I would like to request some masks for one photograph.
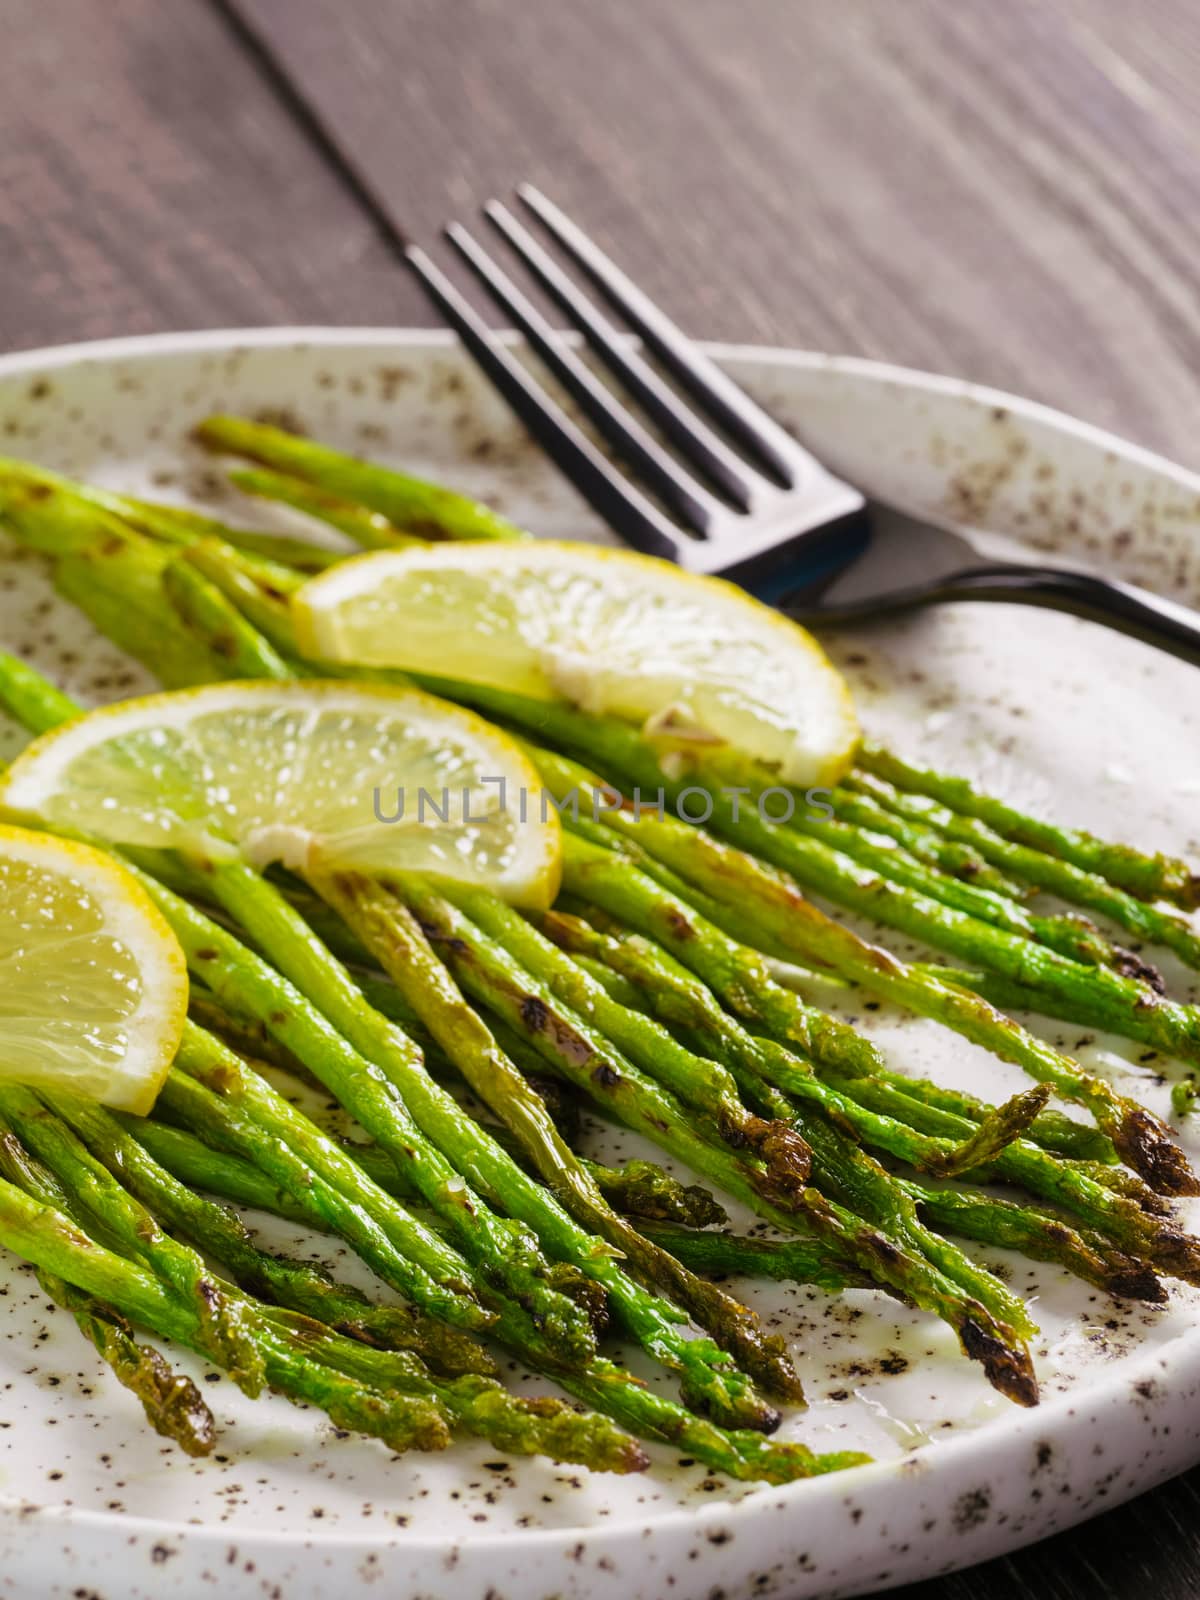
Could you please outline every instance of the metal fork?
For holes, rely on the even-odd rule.
[[[730,578],[802,621],[852,621],[939,601],[986,600],[1026,603],[1066,611],[1111,626],[1200,666],[1200,614],[1137,587],[1073,568],[995,561],[976,547],[967,528],[871,498],[831,473],[704,354],[550,199],[524,184],[518,197],[678,383],[677,389],[615,328],[563,267],[506,206],[492,200],[483,212],[601,361],[680,454],[671,453],[632,413],[463,226],[449,226],[446,236],[617,457],[653,491],[654,500],[598,450],[421,248],[410,246],[406,257],[428,293],[480,366],[548,454],[610,527],[628,544],[694,572]],[[701,409],[686,405],[678,389],[686,391]]]

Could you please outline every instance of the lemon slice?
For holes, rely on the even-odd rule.
[[[228,683],[125,701],[82,717],[35,740],[0,780],[0,805],[21,816],[37,817],[122,844],[175,848],[219,858],[237,855],[260,868],[277,861],[297,871],[353,869],[374,873],[423,872],[486,886],[515,905],[545,909],[560,883],[561,837],[557,814],[545,799],[536,772],[512,741],[478,717],[415,689],[334,683],[260,682]]]
[[[165,920],[131,875],[99,850],[0,824],[0,1077],[27,1085],[66,1088],[107,1105],[143,1115],[150,1111],[179,1045],[187,1011],[188,983],[185,957]]]
[[[425,670],[542,699],[566,697],[586,710],[632,720],[668,743],[706,745],[750,765],[764,779],[805,786],[835,782],[851,764],[860,733],[847,686],[809,632],[724,581],[690,575],[669,563],[624,551],[549,541],[515,545],[463,543],[376,553],[343,562],[309,582],[295,595],[293,615],[301,649],[310,659]]]

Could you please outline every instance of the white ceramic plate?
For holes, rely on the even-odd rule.
[[[394,1459],[277,1400],[248,1403],[225,1381],[204,1383],[224,1430],[220,1455],[198,1465],[158,1440],[27,1273],[10,1260],[0,1265],[0,1566],[10,1593],[83,1596],[287,1595],[292,1600],[375,1592],[461,1600],[528,1600],[549,1595],[607,1600],[845,1594],[950,1569],[1034,1540],[1149,1486],[1199,1458],[1200,1296],[1181,1290],[1161,1312],[1118,1305],[1057,1272],[1009,1259],[1015,1285],[1035,1298],[1042,1405],[1022,1412],[993,1394],[941,1325],[866,1291],[835,1301],[798,1286],[744,1291],[792,1341],[812,1403],[783,1429],[822,1448],[866,1447],[877,1465],[784,1489],[730,1485],[660,1448],[647,1475],[618,1480],[500,1456],[468,1442],[439,1457]],[[216,408],[289,417],[330,442],[398,462],[486,496],[542,534],[604,537],[448,339],[427,333],[283,330],[136,340],[0,359],[0,449],[108,483],[211,504],[218,478],[187,437],[189,424]],[[872,731],[1031,806],[1116,837],[1200,854],[1194,820],[1200,787],[1199,679],[1192,669],[1086,624],[1040,612],[960,605],[832,639]],[[1023,401],[892,368],[800,353],[723,348],[716,353],[836,468],[873,491],[966,514],[1003,533],[1200,604],[1200,480],[1117,440]],[[146,682],[54,597],[38,560],[6,554],[0,569],[0,643],[28,653],[61,683],[88,700],[137,691]],[[934,1025],[880,1011],[861,1018],[897,1062],[997,1096],[1017,1083],[1013,1072]],[[1160,1110],[1166,1093],[1127,1047],[1065,1039]]]

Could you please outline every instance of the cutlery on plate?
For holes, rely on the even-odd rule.
[[[622,471],[589,438],[421,248],[410,245],[405,255],[430,297],[543,449],[617,535],[640,551],[674,561],[691,572],[730,578],[800,620],[828,623],[858,620],[940,601],[985,600],[1024,603],[1070,612],[1117,629],[1200,666],[1200,613],[1133,585],[1081,569],[996,559],[977,547],[969,527],[872,498],[829,471],[672,322],[555,204],[529,184],[516,191],[526,208],[642,341],[623,335],[513,211],[493,200],[483,213],[658,432],[651,432],[581,356],[578,340],[554,328],[519,286],[464,227],[454,223],[446,236],[626,471]]]

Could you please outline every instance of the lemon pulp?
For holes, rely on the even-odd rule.
[[[188,985],[185,959],[170,929],[134,878],[101,852],[20,829],[0,827],[0,1077],[30,1085],[66,1088],[111,1106],[144,1114],[152,1105],[180,1042],[187,1005]]]
[[[223,684],[130,700],[92,713],[36,739],[0,782],[0,801],[13,812],[119,843],[175,849],[215,857],[238,855],[259,867],[277,861],[298,871],[342,869],[428,873],[487,886],[516,905],[545,908],[558,888],[561,848],[558,819],[533,768],[512,741],[478,717],[414,689],[336,683],[252,682]]]
[[[312,659],[431,671],[537,698],[566,698],[584,709],[636,722],[652,735],[712,747],[756,765],[765,780],[804,785],[836,782],[850,766],[860,735],[848,688],[808,631],[723,581],[689,575],[669,563],[630,552],[548,541],[519,544],[457,544],[378,552],[341,563],[301,587],[292,603],[300,648]]]

